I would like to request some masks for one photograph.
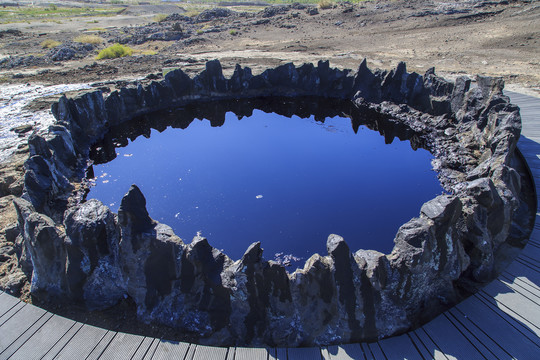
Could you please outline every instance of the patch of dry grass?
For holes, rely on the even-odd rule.
[[[95,35],[81,35],[74,38],[74,40],[75,42],[91,44],[95,45],[103,43],[105,41],[102,37]]]
[[[136,52],[142,55],[156,55],[158,52],[156,50],[152,50],[149,49],[145,50],[138,51]]]
[[[167,14],[158,14],[153,17],[153,21],[159,23],[163,22],[168,16]]]
[[[58,46],[62,44],[61,42],[55,40],[49,39],[45,39],[47,40],[42,41],[40,45],[42,48],[47,49],[51,49]]]
[[[319,0],[318,5],[318,6],[321,10],[325,10],[330,9],[334,7],[334,2],[331,0]]]

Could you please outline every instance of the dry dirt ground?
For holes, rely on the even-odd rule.
[[[139,44],[129,44],[140,54],[130,58],[99,61],[97,66],[89,68],[95,61],[96,51],[122,38],[118,33],[136,33],[138,26],[151,23],[157,14],[173,12],[175,7],[182,13],[183,8],[172,5],[140,7],[132,6],[114,16],[90,16],[50,21],[36,21],[0,24],[0,58],[25,56],[46,57],[47,51],[40,46],[43,40],[50,39],[66,43],[83,34],[95,34],[105,39],[83,58],[69,61],[51,61],[47,63],[10,68],[0,65],[0,79],[3,83],[26,82],[50,84],[112,80],[144,76],[150,73],[161,73],[164,68],[179,66],[189,70],[198,71],[206,60],[218,58],[222,61],[225,69],[231,69],[237,63],[259,69],[292,61],[298,64],[326,59],[336,67],[356,68],[363,58],[367,58],[369,65],[386,69],[394,67],[399,61],[407,61],[408,69],[422,73],[434,65],[438,73],[451,76],[461,74],[480,74],[504,77],[508,84],[515,84],[540,91],[540,4],[537,0],[523,1],[477,1],[381,0],[353,4],[339,3],[333,9],[322,10],[316,15],[309,15],[305,9],[294,9],[268,17],[263,13],[250,12],[248,16],[232,16],[191,24],[180,21],[167,21],[159,24],[164,32],[178,23],[184,29],[185,37],[176,41],[147,40]],[[5,30],[20,30],[16,35],[8,34]],[[140,55],[154,50],[156,55]]]
[[[0,11],[13,11],[14,16],[0,15],[0,286],[28,301],[38,301],[31,298],[26,277],[18,268],[16,237],[16,218],[10,197],[20,195],[24,161],[27,156],[26,138],[33,130],[41,128],[51,121],[49,106],[60,94],[90,86],[115,88],[124,85],[125,81],[146,78],[159,79],[167,69],[180,68],[191,74],[201,71],[207,60],[220,59],[226,74],[231,74],[235,64],[252,67],[255,74],[267,68],[290,62],[297,64],[329,59],[331,66],[355,69],[365,57],[370,67],[389,69],[405,60],[409,71],[424,72],[431,67],[448,78],[478,74],[503,77],[508,87],[540,97],[540,1],[379,0],[356,3],[338,3],[331,9],[315,11],[315,6],[294,6],[266,9],[262,7],[228,7],[233,13],[220,11],[200,14],[189,10],[188,4],[171,2],[139,6],[118,6],[106,1],[63,1],[62,6],[91,8],[87,14],[58,17],[52,15],[27,19],[17,15],[19,11],[9,4]],[[105,312],[88,313],[73,306],[42,305],[82,321],[120,330],[178,339],[183,337],[173,330],[140,325],[134,320],[133,306],[128,299],[116,308]],[[106,60],[96,60],[97,51],[120,41],[134,50],[133,56]],[[97,44],[87,46],[73,41],[78,35],[95,35],[101,37]],[[44,40],[54,40],[63,44],[51,49],[42,48]],[[98,8],[111,10],[105,17],[91,11]],[[58,49],[68,46],[71,50],[59,55]],[[16,1],[23,7],[29,5],[22,1]],[[174,13],[185,14],[163,18]],[[211,9],[212,4],[198,10]],[[43,2],[33,1],[35,7]]]

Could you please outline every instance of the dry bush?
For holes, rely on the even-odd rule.
[[[318,7],[322,10],[330,9],[334,7],[334,2],[331,0],[319,0],[318,5]]]

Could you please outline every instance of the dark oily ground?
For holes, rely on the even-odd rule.
[[[252,67],[254,73],[292,61],[297,64],[329,59],[331,66],[355,69],[364,57],[368,59],[368,66],[389,69],[406,60],[409,71],[424,72],[431,66],[448,78],[477,74],[504,77],[507,87],[540,96],[540,1],[453,1],[445,2],[420,0],[415,1],[370,1],[357,4],[340,4],[329,10],[319,10],[314,16],[313,6],[288,6],[252,13],[228,13],[220,11],[190,19],[175,15],[159,23],[152,22],[155,14],[176,12],[170,7],[135,7],[115,17],[78,18],[58,24],[43,22],[0,24],[0,90],[2,107],[14,103],[9,91],[24,93],[24,89],[37,85],[87,84],[106,91],[124,86],[128,81],[139,80],[143,82],[161,78],[164,70],[180,68],[192,75],[202,70],[207,60],[220,59],[226,75],[231,74],[236,64]],[[73,319],[116,330],[173,339],[190,339],[172,329],[137,323],[133,304],[129,298],[110,310],[89,313],[75,305],[44,303],[30,295],[27,276],[19,269],[16,216],[10,200],[22,192],[23,163],[27,156],[26,138],[32,130],[42,128],[51,121],[50,106],[59,96],[60,90],[49,96],[47,90],[23,107],[4,114],[0,128],[10,121],[7,117],[17,119],[10,134],[16,140],[8,143],[0,136],[0,147],[7,144],[14,149],[0,164],[0,287],[22,298]],[[135,50],[134,56],[110,60],[94,60],[97,51],[116,42],[125,43]],[[104,38],[104,43],[86,47],[72,42],[80,34],[95,34]],[[57,40],[72,49],[59,56],[57,52],[42,48],[40,44],[45,39]],[[75,95],[82,86],[74,86],[68,94]],[[98,32],[91,28],[104,28]]]

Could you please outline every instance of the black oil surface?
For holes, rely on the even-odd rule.
[[[421,205],[441,193],[442,189],[431,166],[432,155],[425,149],[413,150],[409,141],[394,141],[390,144],[377,132],[360,125],[356,134],[349,118],[334,116],[322,122],[296,116],[287,117],[254,109],[252,116],[239,119],[232,112],[226,112],[224,125],[213,127],[209,120],[193,120],[186,129],[168,128],[162,133],[152,129],[149,137],[138,137],[123,148],[116,148],[116,160],[94,166],[95,182],[87,198],[97,198],[116,212],[122,197],[133,183],[139,186],[147,200],[147,207],[151,217],[170,226],[187,244],[198,233],[208,238],[211,245],[222,250],[234,259],[239,259],[252,242],[261,241],[265,259],[275,259],[301,267],[306,259],[315,252],[326,255],[326,239],[331,232],[343,236],[352,250],[372,249],[387,253],[391,251],[394,237],[399,227],[413,217],[418,216]]]

